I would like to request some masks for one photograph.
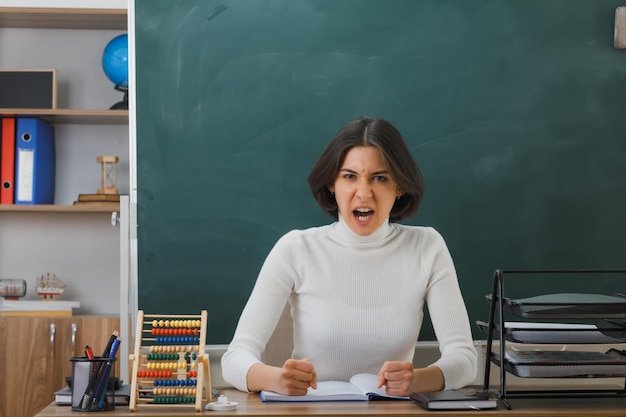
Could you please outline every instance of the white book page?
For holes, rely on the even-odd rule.
[[[367,400],[367,396],[362,393],[358,388],[349,382],[335,381],[325,381],[317,383],[317,389],[309,388],[306,395],[298,396],[288,396],[269,391],[261,391],[261,398],[265,401],[287,401],[291,402],[298,401],[337,401],[358,400],[362,401]]]
[[[359,388],[348,382],[338,381],[323,381],[317,383],[317,389],[308,388],[308,396],[328,396],[339,395],[352,394],[363,395],[365,394],[357,389]]]
[[[377,389],[377,375],[363,373],[354,375],[350,380],[351,383],[359,389],[362,393],[367,394],[372,394],[380,396],[389,398],[404,399],[409,399],[409,396],[398,396],[388,395],[385,390],[385,386]]]
[[[398,399],[409,399],[409,397],[387,395],[385,391],[385,387],[377,388],[377,375],[364,373],[355,375],[350,379],[350,382],[336,381],[323,381],[317,383],[317,389],[308,388],[308,394],[301,396],[287,396],[268,391],[262,391],[261,398],[268,401],[334,401],[357,400],[367,400],[370,395],[375,396]]]

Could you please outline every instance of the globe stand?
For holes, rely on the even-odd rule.
[[[116,103],[112,106],[111,105],[110,110],[128,110],[128,89],[117,85],[113,88],[118,91],[124,92],[124,95],[123,100]]]

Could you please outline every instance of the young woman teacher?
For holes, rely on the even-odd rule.
[[[458,283],[453,261],[442,236],[431,227],[411,226],[396,223],[416,213],[423,193],[422,176],[399,131],[384,119],[361,117],[342,127],[332,139],[313,168],[308,179],[313,194],[322,209],[336,221],[331,224],[308,229],[290,231],[279,239],[264,262],[251,295],[242,313],[232,341],[222,359],[223,378],[241,391],[271,390],[286,395],[302,395],[322,380],[347,380],[356,373],[377,373],[379,386],[384,386],[388,394],[406,396],[413,392],[460,388],[474,381],[477,367],[477,354],[473,344],[467,312]],[[261,354],[273,332],[287,302],[290,306],[294,335],[293,355],[279,368],[261,362]],[[441,353],[440,359],[423,368],[412,368],[415,345],[422,325],[424,304],[427,304]]]

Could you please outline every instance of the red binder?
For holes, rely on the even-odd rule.
[[[15,165],[16,128],[16,122],[15,118],[5,117],[2,121],[0,149],[0,204],[14,204],[14,187]]]

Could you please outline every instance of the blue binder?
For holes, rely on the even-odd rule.
[[[55,150],[54,129],[52,125],[42,120],[35,118],[18,118],[16,128],[15,169],[14,187],[15,191],[14,204],[53,204],[55,191]]]

